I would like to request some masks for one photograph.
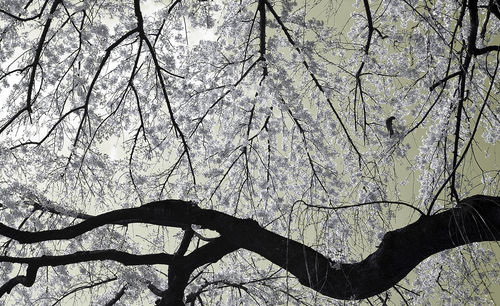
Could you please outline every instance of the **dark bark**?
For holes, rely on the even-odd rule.
[[[438,252],[474,242],[500,240],[500,197],[478,195],[462,200],[455,208],[430,216],[423,216],[417,221],[403,228],[386,233],[377,251],[360,262],[351,264],[336,263],[311,248],[262,228],[255,220],[237,218],[217,211],[199,208],[194,203],[177,200],[167,200],[150,203],[137,208],[117,210],[93,217],[78,224],[64,229],[37,232],[35,233],[22,231],[0,224],[0,234],[23,243],[62,239],[70,239],[103,225],[110,224],[145,223],[186,228],[194,224],[219,232],[220,237],[184,256],[165,255],[172,268],[169,277],[169,287],[160,303],[170,305],[182,303],[181,299],[190,274],[198,267],[204,264],[217,261],[225,255],[242,248],[258,253],[275,264],[286,269],[298,279],[300,283],[324,295],[339,299],[361,299],[376,295],[392,287],[424,259]],[[50,256],[34,259],[21,259],[9,258],[9,262],[24,262],[37,267],[48,265],[56,259]],[[32,283],[19,279],[14,283],[31,287]],[[91,260],[88,256],[81,261]],[[16,284],[10,282],[9,287]],[[3,256],[2,261],[8,261]]]

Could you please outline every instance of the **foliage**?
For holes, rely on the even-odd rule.
[[[498,196],[500,123],[498,68],[500,47],[500,1],[365,0],[355,4],[325,0],[297,2],[257,1],[98,1],[54,0],[20,1],[0,0],[0,154],[1,224],[31,232],[68,227],[99,214],[165,199],[180,199],[242,219],[251,218],[268,230],[303,243],[334,261],[357,262],[376,250],[384,234],[417,220],[422,215],[430,215],[455,207],[462,199],[475,194]],[[150,304],[158,298],[156,294],[171,285],[165,265],[123,265],[112,258],[106,261],[88,261],[40,269],[33,287],[18,286],[2,298],[5,304],[56,303],[72,299],[98,304],[116,300],[127,300],[126,304]],[[321,304],[335,301],[299,284],[294,276],[256,254],[242,249],[196,269],[184,294],[187,302],[211,304]],[[25,244],[2,237],[2,256],[18,258],[70,254],[80,251],[113,250],[134,254],[166,253],[181,256],[209,243],[219,235],[199,225],[108,224],[74,238]],[[441,298],[443,303],[484,302],[491,300],[488,290],[498,271],[493,252],[485,245],[471,245],[442,252],[422,262],[411,276],[386,292],[366,301],[373,304],[392,298],[418,304]],[[27,273],[27,265],[4,260],[2,282]],[[387,131],[386,120],[392,116],[393,135]],[[189,239],[185,251],[181,241]]]

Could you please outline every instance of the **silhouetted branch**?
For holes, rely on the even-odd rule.
[[[344,263],[332,261],[306,245],[271,232],[261,227],[257,222],[250,219],[242,219],[212,210],[200,208],[190,202],[175,200],[167,200],[154,202],[135,208],[117,210],[93,217],[78,224],[61,229],[35,232],[22,231],[0,224],[0,234],[23,243],[29,243],[62,239],[70,239],[101,226],[118,222],[125,224],[130,223],[154,224],[167,226],[184,227],[195,224],[207,229],[216,231],[222,236],[182,257],[166,254],[135,255],[113,250],[77,252],[69,255],[26,258],[1,256],[0,261],[27,264],[31,267],[54,266],[96,260],[113,260],[127,265],[158,264],[175,264],[176,268],[169,273],[169,288],[170,298],[178,299],[184,291],[189,276],[196,268],[208,263],[215,262],[227,254],[241,248],[257,253],[294,275],[300,283],[322,294],[339,299],[361,299],[376,295],[392,287],[424,259],[441,251],[474,242],[500,240],[500,197],[478,195],[462,200],[455,208],[430,216],[423,216],[415,222],[400,229],[386,233],[378,249],[361,262],[355,263]],[[19,277],[11,280],[2,287],[4,293],[19,283],[30,284],[35,280]]]

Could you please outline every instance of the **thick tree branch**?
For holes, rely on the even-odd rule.
[[[176,269],[172,275],[181,280],[176,297],[184,289],[189,275],[195,268],[207,263],[213,262],[238,249],[243,248],[261,255],[275,264],[289,271],[304,285],[324,295],[340,299],[361,299],[376,295],[392,287],[424,259],[438,252],[474,242],[500,240],[500,197],[478,195],[462,200],[455,208],[430,216],[424,216],[414,223],[398,230],[386,233],[377,251],[360,262],[351,264],[335,262],[307,246],[264,229],[254,220],[237,218],[217,211],[199,208],[191,203],[178,200],[167,200],[154,202],[135,208],[117,210],[93,217],[73,226],[58,230],[35,232],[27,232],[1,225],[0,234],[24,243],[62,239],[70,239],[103,225],[119,222],[123,224],[139,222],[169,226],[184,227],[193,224],[219,232],[221,237],[183,257],[176,258],[167,254],[134,255],[113,251],[80,252],[64,256],[46,256],[38,258],[24,258],[0,257],[0,261],[27,263],[32,266],[68,264],[83,260],[113,260],[128,264],[171,264],[175,262]],[[9,282],[21,283],[25,279],[18,279]]]
[[[53,256],[46,255],[39,257],[22,257],[0,256],[0,262],[5,262],[27,264],[31,266],[36,266],[40,267],[45,266],[58,266],[84,262],[91,261],[95,261],[112,260],[128,266],[136,265],[159,264],[171,264],[174,256],[170,254],[163,253],[140,255],[136,255],[112,249],[107,250],[81,251],[66,255]]]
[[[21,284],[27,287],[31,287],[34,283],[36,279],[36,275],[38,268],[37,266],[33,266],[29,265],[27,269],[26,275],[19,275],[13,278],[8,281],[3,285],[0,288],[0,297],[4,295],[6,293],[10,293],[10,292],[16,285]]]

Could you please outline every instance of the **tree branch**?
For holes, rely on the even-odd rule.
[[[296,277],[300,283],[324,295],[339,299],[361,299],[376,295],[389,289],[405,276],[418,264],[427,257],[444,250],[475,242],[500,240],[500,197],[477,195],[461,201],[455,208],[430,216],[423,216],[417,221],[403,228],[386,233],[377,251],[359,263],[342,263],[333,261],[306,245],[271,232],[263,228],[254,220],[237,218],[217,211],[199,208],[192,203],[179,200],[167,200],[154,202],[135,208],[117,210],[93,217],[78,224],[57,230],[34,232],[21,231],[0,224],[0,234],[24,243],[62,239],[70,239],[103,225],[119,222],[123,224],[140,222],[148,224],[182,227],[193,224],[219,232],[220,237],[185,256],[174,260],[173,255],[165,254],[133,255],[113,250],[82,252],[61,256],[44,256],[37,258],[0,257],[0,261],[26,263],[31,267],[47,265],[62,265],[77,262],[95,260],[112,260],[127,264],[171,264],[175,261],[177,269],[175,275],[181,276],[182,283],[179,288],[184,290],[188,275],[196,268],[204,264],[217,261],[225,255],[242,248],[259,254],[275,264],[287,270]],[[16,283],[29,284],[26,278],[19,277],[11,280],[2,287],[3,292],[8,292]]]
[[[339,114],[333,105],[332,101],[327,97],[322,85],[319,82],[316,76],[311,70],[308,64],[305,60],[301,61],[305,68],[309,73],[315,85],[321,93],[323,93],[326,100],[330,108],[334,114],[341,126],[343,131],[352,147],[356,153],[358,157],[358,161],[360,166],[362,161],[362,155],[358,150]],[[289,42],[295,49],[299,54],[303,53],[293,39],[285,25],[277,13],[274,9],[272,5],[268,0],[264,0],[266,5],[273,16],[280,26],[283,32],[287,38]]]

